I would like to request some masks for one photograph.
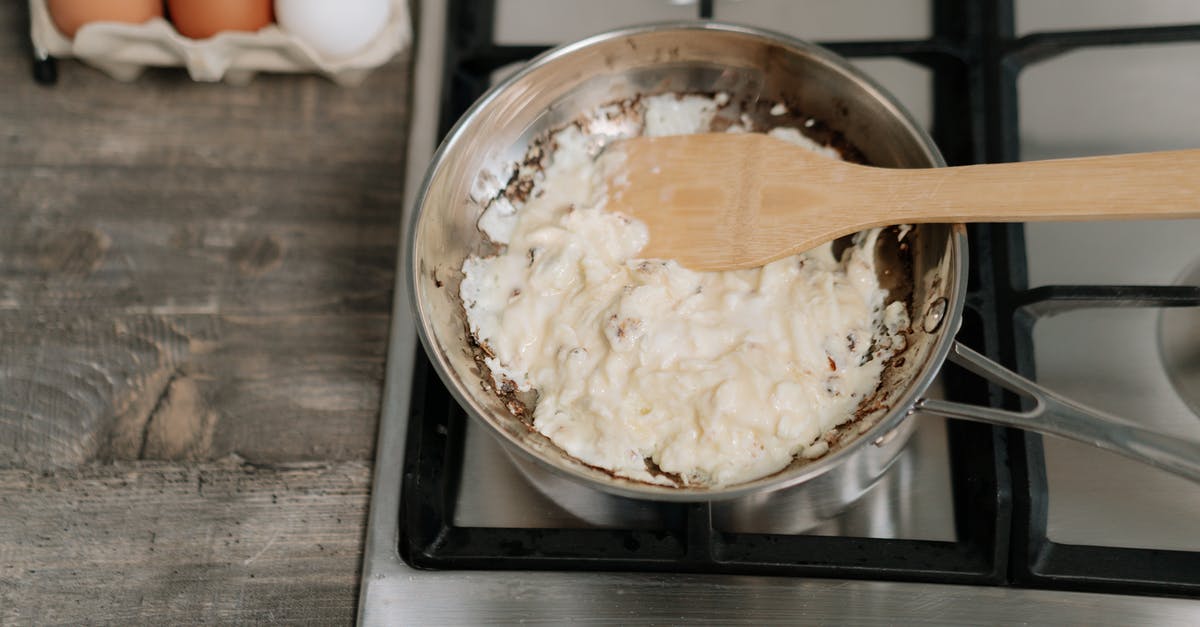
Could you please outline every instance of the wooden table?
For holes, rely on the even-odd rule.
[[[399,58],[353,89],[310,76],[260,76],[248,87],[192,83],[182,70],[154,70],[126,85],[72,60],[59,63],[59,85],[42,87],[31,81],[24,2],[0,5],[0,168],[0,624],[275,621],[349,622],[354,616],[398,240],[409,89],[408,60]]]

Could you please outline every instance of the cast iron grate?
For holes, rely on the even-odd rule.
[[[401,498],[399,553],[412,566],[429,569],[490,569],[605,570],[789,575],[1030,586],[1117,592],[1200,594],[1200,553],[1060,545],[1047,539],[1045,470],[1039,436],[955,421],[948,425],[957,542],[733,533],[714,528],[709,504],[673,505],[662,529],[531,529],[460,527],[453,524],[466,416],[434,374],[424,352],[418,352]],[[933,76],[933,135],[950,165],[1018,159],[1017,77],[1025,66],[1081,47],[1200,41],[1200,25],[1043,33],[1014,37],[1013,0],[932,0],[933,36],[919,40],[824,42],[846,57],[898,57],[927,68]],[[959,340],[1031,377],[1033,373],[1032,327],[1038,316],[1061,308],[1107,306],[1196,306],[1200,300],[1195,288],[1053,286],[1027,290],[1023,228],[1019,225],[974,225],[969,230],[971,249],[967,309]],[[440,130],[443,134],[487,87],[492,71],[543,52],[544,47],[499,45],[492,40],[495,0],[450,0]],[[946,368],[950,398],[1017,409],[1021,401],[953,367]],[[700,1],[696,17],[712,16],[712,1]]]

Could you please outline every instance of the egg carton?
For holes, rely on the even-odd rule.
[[[318,73],[342,85],[359,84],[372,69],[385,63],[411,43],[412,33],[408,0],[392,0],[388,22],[378,36],[352,57],[326,58],[299,39],[273,24],[256,32],[228,31],[201,41],[181,36],[164,18],[155,18],[141,24],[98,22],[86,24],[78,30],[73,40],[66,37],[55,27],[44,0],[29,0],[32,43],[38,57],[78,58],[121,81],[134,81],[148,67],[185,67],[194,81],[246,84],[259,72]]]

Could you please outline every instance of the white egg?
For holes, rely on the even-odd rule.
[[[328,58],[347,57],[360,51],[377,36],[386,24],[390,13],[390,0],[342,0],[335,2],[328,0],[275,0],[275,13],[278,24],[285,31],[301,39],[320,54]]]

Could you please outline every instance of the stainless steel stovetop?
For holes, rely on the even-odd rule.
[[[360,620],[368,624],[545,621],[758,623],[774,621],[885,623],[920,621],[950,624],[1028,622],[1200,624],[1200,603],[1191,599],[932,583],[700,574],[483,570],[418,570],[405,563],[399,552],[401,479],[417,342],[405,289],[397,288],[361,595]],[[1200,43],[1091,49],[1028,68],[1020,77],[1021,159],[1200,146],[1200,116],[1193,104],[1200,95]],[[1173,383],[1165,361],[1200,358],[1200,310],[1114,307],[1080,310],[1040,319],[1031,331],[1038,381],[1082,402],[1186,438],[1200,439],[1200,382],[1182,375]],[[1058,544],[1200,552],[1200,486],[1122,458],[1062,440],[1036,438],[1030,450],[1045,450],[1046,538]],[[875,488],[844,513],[816,522],[803,510],[765,513],[715,507],[714,524],[733,532],[953,541],[957,536],[946,422],[923,417],[906,453]],[[1028,225],[1024,232],[1030,287],[1058,285],[1163,285],[1200,279],[1200,225],[1199,221]],[[605,499],[560,485],[534,484],[482,430],[469,421],[453,523],[462,527],[539,528],[654,528],[666,514],[655,505]],[[928,37],[929,10],[927,2],[843,3],[832,13],[827,2],[716,1],[714,15],[819,39]],[[696,16],[691,2],[608,2],[598,16],[556,22],[562,4],[531,0],[499,0],[494,18],[496,39],[513,45],[550,43],[633,22]],[[419,15],[406,211],[436,143],[447,19],[445,2],[423,2]],[[1092,9],[1017,2],[1017,32],[1103,27],[1168,20],[1200,22],[1200,7],[1165,1],[1135,7],[1076,2]],[[929,72],[893,59],[870,59],[863,65],[928,123],[933,117]],[[579,1],[571,11],[586,11],[601,4]]]

